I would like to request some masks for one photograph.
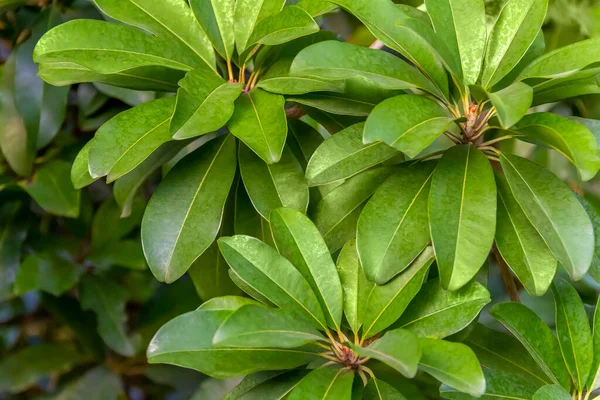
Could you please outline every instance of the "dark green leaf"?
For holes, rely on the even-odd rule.
[[[587,391],[593,391],[600,387],[600,298],[596,305],[595,309],[592,323],[593,329],[593,360],[592,365],[587,383]]]
[[[67,385],[51,399],[58,400],[78,400],[84,398],[91,400],[115,400],[124,395],[122,384],[120,377],[115,373],[102,366],[98,366],[88,371],[80,377]]]
[[[294,97],[290,97],[286,100],[321,110],[331,114],[348,116],[365,117],[369,115],[375,106],[377,104],[369,101],[352,99],[330,94],[314,94],[310,95]]]
[[[40,289],[55,296],[59,296],[69,290],[76,285],[83,271],[81,268],[70,261],[62,258],[55,254],[43,254],[29,255],[21,264],[15,276],[14,289],[14,293],[19,296],[32,290]]]
[[[571,398],[570,394],[563,388],[559,385],[555,384],[553,385],[548,385],[543,387],[537,391],[534,395],[532,400],[570,400]]]
[[[363,400],[407,400],[402,394],[389,384],[381,380],[374,378],[376,379],[372,379],[366,387],[363,393]]]
[[[28,226],[26,219],[23,218],[22,205],[18,202],[12,202],[4,201],[0,208],[0,300],[3,301],[9,298],[13,297],[13,285],[15,278],[16,271],[18,270],[21,259],[21,248],[26,236]]]
[[[312,371],[301,380],[292,390],[286,398],[292,400],[318,399],[327,400],[347,400],[351,398],[352,388],[354,377],[354,373],[346,369],[342,369],[338,367],[322,367]]]
[[[191,0],[190,5],[194,13],[202,28],[219,54],[228,61],[232,59],[233,55],[235,42],[234,29],[234,8],[235,4],[233,0]]]
[[[226,396],[223,400],[261,400],[273,398],[276,399],[282,398],[290,392],[309,371],[305,369],[298,369],[283,373],[279,371],[261,372],[246,376],[239,385]]]

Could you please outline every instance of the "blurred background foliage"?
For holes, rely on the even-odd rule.
[[[151,337],[162,324],[179,314],[195,309],[213,294],[199,291],[189,277],[170,285],[160,284],[154,280],[146,265],[139,240],[139,227],[144,206],[166,169],[155,171],[142,185],[114,198],[111,186],[99,181],[80,191],[71,184],[71,168],[78,153],[104,122],[124,110],[160,96],[153,92],[142,92],[95,84],[82,84],[61,88],[50,87],[37,77],[37,67],[30,58],[36,42],[45,31],[58,23],[77,18],[103,18],[90,0],[0,0],[0,209],[0,398],[87,399],[221,399],[239,380],[213,380],[193,371],[166,365],[147,365],[144,351]],[[551,0],[544,32],[547,51],[587,38],[600,35],[600,0]],[[514,142],[507,145],[545,165],[588,198],[600,212],[600,183],[598,179],[582,184],[573,168],[553,151]],[[321,18],[322,29],[336,31],[349,42],[364,46],[371,46],[375,39],[359,21],[345,12],[335,12]],[[600,119],[600,93],[589,93],[543,107],[561,114]],[[398,382],[408,399],[438,398],[438,384],[434,381]],[[553,324],[554,307],[550,296],[531,298],[521,289],[521,301],[537,311],[548,324]],[[489,269],[488,283],[494,303],[507,300],[499,270],[493,263]],[[600,278],[593,275],[576,284],[582,296],[594,300]],[[503,4],[502,0],[485,0],[491,25]],[[19,132],[28,132],[25,136],[37,138],[34,143],[18,142]],[[405,4],[422,7],[420,0],[406,0]],[[484,312],[479,320],[492,324],[491,318]],[[176,156],[167,166],[172,166],[181,156]]]

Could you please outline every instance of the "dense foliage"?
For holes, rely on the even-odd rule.
[[[418,8],[385,0],[189,0],[0,1],[7,54],[0,86],[0,277],[0,392],[79,399],[92,390],[98,398],[141,397],[259,399],[420,399],[433,398],[588,399],[599,386],[600,345],[594,317],[591,330],[584,303],[595,304],[600,281],[600,223],[593,181],[600,167],[600,114],[593,96],[599,92],[600,39],[595,38],[593,3],[578,4],[574,12],[589,14],[574,30],[571,5],[545,0],[427,0]],[[548,321],[540,305],[551,291],[556,315]],[[567,26],[576,44],[558,43]],[[355,31],[348,41],[340,37],[350,25]],[[518,303],[521,295],[534,310]]]

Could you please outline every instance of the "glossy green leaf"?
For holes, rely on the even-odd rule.
[[[241,0],[236,2],[235,6],[234,21],[235,42],[238,53],[241,54],[247,49],[248,41],[258,23],[268,17],[277,14],[283,7],[286,1],[282,0]]]
[[[343,306],[342,288],[338,274],[328,248],[319,231],[310,219],[300,212],[289,208],[280,208],[271,212],[269,219],[275,243],[280,254],[287,258],[300,272],[307,281],[316,295],[330,327],[339,330],[342,318]]]
[[[593,360],[592,365],[587,383],[587,391],[594,391],[600,387],[600,306],[600,298],[597,303],[595,308],[594,313],[592,324],[593,344]]]
[[[545,18],[549,0],[510,0],[504,6],[489,35],[481,79],[483,86],[487,88],[492,86],[498,82],[512,70],[519,62],[537,36]]]
[[[566,388],[570,388],[570,378],[562,357],[560,347],[558,341],[546,324],[532,311],[521,303],[500,303],[491,308],[490,314],[504,325],[523,345],[546,374],[551,378],[553,382],[560,384]]]
[[[128,337],[125,329],[125,325],[127,318],[125,307],[128,297],[127,292],[124,288],[113,282],[103,278],[87,276],[82,279],[80,287],[81,305],[84,310],[92,310],[97,314],[98,326],[98,332],[108,346],[116,352],[124,356],[133,356],[136,351],[135,343]]]
[[[383,284],[408,267],[415,258],[430,243],[429,220],[427,206],[431,178],[437,163],[420,163],[412,166],[406,165],[401,166],[400,170],[383,183],[368,202],[362,212],[357,224],[357,245],[362,265],[368,279],[379,284]]]
[[[502,89],[510,85],[517,80],[520,74],[531,64],[537,59],[544,54],[546,46],[545,40],[544,31],[540,30],[531,45],[516,66],[500,81],[494,86],[494,90]]]
[[[227,61],[231,60],[233,56],[235,42],[234,23],[234,8],[235,4],[233,0],[191,0],[190,5],[199,23],[218,53]]]
[[[343,296],[344,314],[353,332],[358,333],[361,326],[369,294],[376,284],[368,281],[365,276],[358,256],[355,240],[350,240],[342,249],[337,260],[337,269],[341,281],[343,292]]]
[[[367,386],[365,387],[362,398],[365,400],[407,400],[404,396],[391,385],[379,379],[371,379]]]
[[[238,293],[239,291],[228,275],[228,267],[220,252],[215,242],[193,263],[188,272],[200,297],[204,300],[207,300],[219,296]]]
[[[456,146],[445,152],[432,178],[429,200],[429,214],[432,240],[436,255],[442,286],[449,290],[457,290],[471,280],[486,260],[493,243],[496,223],[496,188],[492,167],[482,152],[470,145]]]
[[[286,259],[269,246],[258,240],[247,236],[237,235],[237,236],[220,238],[218,242],[224,257],[230,266],[242,279],[276,305],[283,308],[289,307],[301,315],[312,319],[322,326],[326,326],[325,319],[318,300],[308,283],[297,269]]]
[[[262,160],[246,146],[241,145],[239,149],[239,159],[241,176],[251,201],[255,208],[267,221],[272,210],[282,207],[293,208],[306,213],[309,199],[309,194],[300,165],[288,147],[284,148],[281,159],[277,164],[267,164]]]
[[[541,388],[534,394],[532,400],[567,400],[572,399],[570,395],[562,386],[555,384],[553,385],[548,385]]]
[[[288,95],[301,95],[316,92],[343,92],[345,87],[345,82],[341,80],[334,81],[311,77],[290,76],[289,67],[291,64],[291,60],[283,59],[277,62],[262,76],[257,85],[257,87],[273,93]]]
[[[576,290],[567,282],[562,279],[557,279],[552,286],[556,310],[556,330],[562,355],[576,388],[580,391],[584,389],[592,366],[593,356],[593,341],[588,318],[583,303]]]
[[[67,260],[62,258],[55,254],[49,253],[47,254],[33,254],[28,256],[21,264],[15,276],[14,289],[14,293],[19,296],[32,290],[40,289],[55,296],[59,296],[69,290],[76,285],[83,272],[82,268]]]
[[[488,94],[489,99],[496,110],[499,121],[504,128],[509,128],[519,121],[527,112],[531,106],[533,98],[533,89],[529,86],[521,82],[517,82],[512,85],[499,91]]]
[[[221,347],[217,348],[212,345],[213,336],[222,323],[232,314],[232,310],[205,310],[201,309],[181,315],[165,324],[155,335],[148,348],[147,355],[149,363],[167,363],[197,370],[207,375],[217,378],[230,378],[250,374],[254,372],[266,370],[284,370],[294,368],[307,363],[317,355],[303,350],[262,348],[241,350],[236,348]]]
[[[298,369],[283,373],[279,371],[272,372],[261,372],[246,376],[239,385],[221,400],[260,400],[272,398],[276,399],[283,398],[288,394],[309,371],[305,369]]]
[[[222,219],[224,205],[231,187],[236,170],[235,149],[235,140],[230,134],[209,142],[177,164],[162,183],[151,199],[145,212],[142,224],[142,241],[149,266],[156,278],[167,283],[173,282],[183,275],[191,265],[214,241]]]
[[[365,348],[355,345],[350,346],[362,357],[369,357],[381,361],[390,366],[403,375],[408,378],[412,378],[416,375],[421,354],[421,349],[419,345],[419,339],[411,332],[401,329],[397,329],[387,332],[381,337]]]
[[[234,283],[234,284],[251,298],[262,304],[269,306],[276,307],[272,302],[261,293],[240,277],[233,269],[229,269],[228,274],[230,278]]]
[[[283,348],[294,348],[324,339],[317,330],[303,319],[298,319],[296,315],[283,309],[272,309],[257,305],[247,305],[234,312],[217,330],[213,338],[213,344],[217,347],[262,348],[266,347]]]
[[[335,5],[325,0],[300,0],[297,5],[307,11],[311,16],[316,17],[327,13],[334,10],[336,7]]]
[[[600,168],[600,156],[598,155],[597,144],[594,136],[587,127],[569,119],[552,113],[535,113],[525,116],[513,129],[523,134],[529,139],[549,146],[556,150],[563,155],[578,168],[580,175],[583,180],[590,180],[595,176]]]
[[[409,95],[397,96],[386,100],[377,105],[367,120],[364,132],[364,143],[372,143],[378,141],[382,141],[402,152],[411,158],[415,157],[427,147],[447,129],[449,128],[453,121],[448,115],[448,111],[434,101],[423,96]]]
[[[248,195],[241,179],[239,179],[237,186],[235,204],[234,227],[234,233],[250,236],[254,237],[274,247],[274,242],[270,225],[268,220],[262,217],[255,209]]]
[[[70,178],[70,163],[60,160],[54,160],[45,164],[36,170],[32,178],[26,181],[19,183],[23,188],[37,203],[42,208],[49,213],[70,218],[77,218],[79,214],[80,204],[80,192],[74,188]]]
[[[473,282],[454,292],[445,291],[440,285],[439,279],[433,279],[424,284],[420,291],[394,326],[410,331],[420,337],[426,337],[438,339],[442,339],[462,330],[475,320],[483,307],[491,301],[489,292],[484,286],[477,282]]]
[[[124,395],[121,379],[116,373],[109,370],[103,366],[98,366],[86,372],[79,378],[69,383],[52,399],[59,400],[77,400],[83,398],[90,400],[115,400]]]
[[[600,281],[600,216],[596,210],[596,207],[594,206],[587,200],[578,195],[578,199],[583,206],[587,213],[593,226],[594,230],[595,244],[594,253],[590,267],[588,271],[589,276],[596,282]]]
[[[178,46],[172,46],[170,42],[158,37],[147,34],[135,28],[120,24],[88,19],[84,20],[72,20],[53,29],[42,37],[35,48],[33,58],[36,63],[65,62],[78,64],[100,74],[113,74],[140,67],[154,66],[186,71],[199,63],[196,55],[188,54],[180,51]]]
[[[228,83],[221,78],[215,75],[206,67],[202,67],[189,72],[184,79],[179,82],[180,88],[177,95],[177,101],[170,125],[170,130],[175,139],[185,139],[216,131],[224,126],[234,113],[234,101],[242,94],[243,83]]]
[[[376,285],[372,287],[368,297],[363,319],[363,337],[368,338],[373,336],[396,322],[406,309],[409,304],[419,291],[427,275],[428,270],[434,260],[433,249],[427,248],[423,252],[406,271],[385,285]]]
[[[336,41],[322,41],[306,48],[297,55],[291,67],[291,74],[298,76],[310,76],[333,80],[353,78],[359,76],[364,78],[383,88],[392,90],[421,89],[436,95],[440,93],[422,73],[399,58],[385,52],[361,47],[348,43]]]
[[[557,267],[557,260],[532,224],[515,198],[504,175],[497,173],[496,180],[498,191],[498,209],[496,239],[496,245],[502,257],[529,293],[534,296],[540,296],[546,293],[554,277]]]
[[[312,94],[310,95],[290,97],[286,100],[293,102],[320,110],[330,114],[359,117],[365,117],[369,115],[375,106],[377,104],[370,101],[359,100],[347,98],[330,94]]]
[[[286,399],[293,400],[318,399],[326,400],[349,399],[351,398],[354,373],[350,370],[334,367],[324,367],[313,370],[300,381],[288,395]]]
[[[102,12],[112,18],[143,29],[166,39],[180,51],[193,54],[216,72],[215,67],[215,55],[207,36],[196,19],[187,3],[177,0],[169,0],[159,3],[152,0],[128,0],[124,1],[114,0],[93,0]]]
[[[470,348],[463,344],[427,338],[422,338],[418,340],[422,350],[422,356],[419,364],[422,369],[443,383],[476,397],[479,397],[485,393],[486,384],[481,367],[477,358]]]
[[[303,36],[306,36],[319,31],[319,26],[307,12],[299,7],[293,5],[284,8],[279,13],[266,17],[258,23],[248,41],[248,46],[259,44],[270,46],[282,44]]]
[[[228,125],[231,132],[243,142],[268,164],[277,163],[281,157],[287,134],[287,122],[284,108],[285,100],[281,95],[273,94],[260,89],[256,89],[250,92],[242,94],[235,102],[235,110]]]
[[[585,210],[568,186],[561,181],[554,175],[533,162],[513,155],[503,154],[500,159],[501,164],[513,194],[521,206],[525,214],[544,240],[559,261],[567,270],[574,280],[581,279],[589,268],[594,253],[594,236],[593,227]]]
[[[485,4],[478,0],[427,0],[425,3],[437,35],[443,40],[453,54],[458,54],[460,61],[462,73],[462,84],[471,85],[477,81],[482,67],[487,35],[486,22]]]
[[[169,97],[146,103],[121,113],[104,124],[97,132],[94,138],[92,146],[89,151],[89,169],[91,176],[95,178],[108,175],[107,181],[111,182],[131,171],[139,165],[164,143],[172,139],[169,129],[169,125],[175,104],[175,98]]]
[[[312,218],[332,253],[340,249],[347,242],[356,236],[356,225],[361,212],[367,201],[382,183],[395,171],[391,167],[381,167],[364,172],[349,179],[323,197],[317,205]]]
[[[94,144],[93,139],[89,140],[80,151],[74,161],[71,170],[71,180],[73,185],[75,189],[80,189],[89,185],[98,179],[91,176],[89,169],[89,153]]]

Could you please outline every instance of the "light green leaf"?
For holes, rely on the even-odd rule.
[[[227,61],[231,60],[233,56],[235,42],[234,25],[234,0],[191,0],[190,5],[198,21],[219,54]]]
[[[286,259],[278,254],[274,249],[256,239],[246,236],[238,235],[231,237],[221,237],[218,242],[224,257],[232,269],[249,285],[279,307],[293,309],[302,316],[310,318],[323,327],[326,327],[325,319],[317,298],[310,286],[299,271]]]
[[[499,91],[487,94],[496,111],[499,120],[503,128],[509,128],[519,121],[526,114],[530,107],[533,99],[533,89],[529,86],[521,82],[517,82],[512,85],[505,88]]]
[[[600,297],[595,307],[594,314],[592,323],[593,329],[593,360],[592,365],[587,383],[587,391],[594,391],[600,387]]]
[[[535,393],[532,400],[570,400],[571,398],[570,394],[563,388],[559,385],[556,384],[552,385],[548,385],[541,388]]]
[[[319,31],[319,26],[307,12],[301,8],[293,5],[284,8],[279,13],[266,17],[257,24],[252,34],[248,40],[248,47],[257,44],[261,44],[270,46],[282,44],[303,36],[306,36]]]
[[[367,120],[364,132],[364,143],[371,143],[378,141],[382,141],[402,152],[411,158],[415,157],[420,153],[449,128],[453,121],[448,115],[448,111],[434,101],[423,96],[409,94],[397,96],[386,100],[377,105]]]
[[[179,316],[164,325],[155,335],[148,348],[147,355],[149,363],[167,363],[197,370],[207,375],[217,378],[229,378],[241,376],[264,370],[284,370],[294,368],[307,363],[317,355],[303,350],[259,348],[242,350],[235,348],[217,348],[212,345],[213,336],[222,323],[232,314],[233,310],[204,310],[200,309]]]
[[[71,180],[73,185],[75,189],[80,189],[89,185],[98,179],[91,176],[89,169],[89,155],[90,149],[94,146],[94,142],[93,138],[88,141],[80,151],[74,161],[71,170]]]
[[[477,282],[473,282],[454,292],[445,291],[440,285],[439,279],[433,279],[424,284],[420,291],[394,326],[410,331],[420,337],[426,337],[438,339],[442,339],[460,331],[466,327],[476,318],[483,307],[491,301],[489,292],[484,286]]]
[[[112,18],[143,29],[167,40],[181,52],[192,54],[204,62],[198,62],[196,66],[206,64],[217,74],[215,67],[215,56],[210,41],[195,17],[187,2],[179,0],[168,0],[160,2],[153,0],[93,0],[102,12]]]
[[[594,136],[586,126],[579,123],[553,113],[534,113],[524,117],[513,129],[525,135],[526,138],[549,146],[556,150],[563,155],[572,163],[576,166],[582,179],[585,181],[592,179],[597,173],[600,168],[600,156],[598,155],[597,144]]]
[[[179,82],[180,88],[177,95],[177,101],[170,125],[170,131],[175,139],[185,139],[216,131],[224,126],[234,113],[234,101],[242,94],[243,83],[228,83],[221,78],[215,75],[206,67],[202,67],[187,73],[185,78]]]
[[[420,255],[406,271],[385,285],[380,286],[378,285],[373,286],[369,295],[365,309],[363,320],[363,337],[368,338],[373,336],[396,322],[419,291],[424,281],[430,266],[434,260],[433,250],[429,247]]]
[[[498,82],[516,66],[534,41],[544,21],[548,5],[548,0],[510,0],[504,6],[489,36],[488,40],[481,81],[485,88],[491,87]]]
[[[542,369],[554,382],[560,384],[566,388],[570,388],[571,383],[570,378],[562,357],[559,344],[556,338],[548,327],[535,313],[525,306],[519,303],[511,302],[513,303],[500,303],[491,308],[490,313],[493,317],[499,321],[519,340]]]
[[[171,140],[171,134],[169,130],[169,125],[175,104],[175,98],[167,97],[146,103],[121,113],[104,124],[97,132],[94,138],[92,146],[89,152],[89,170],[92,177],[96,178],[108,175],[107,179],[109,183],[121,177],[134,169],[139,165],[164,143]]]
[[[357,246],[363,268],[368,279],[379,284],[384,284],[410,265],[413,260],[420,254],[430,241],[429,222],[427,208],[431,178],[437,163],[420,163],[412,166],[402,165],[398,171],[382,184],[365,206],[358,221],[357,230]]]
[[[472,350],[464,344],[426,338],[420,338],[419,343],[423,353],[419,364],[422,369],[443,383],[476,397],[479,397],[485,393],[486,385],[485,379],[480,364]]]
[[[482,67],[487,35],[486,24],[485,3],[479,0],[427,0],[425,4],[437,35],[443,40],[453,54],[457,54],[460,61],[462,73],[462,84],[471,85],[477,81]]]
[[[456,146],[445,152],[432,178],[429,200],[429,214],[432,240],[436,255],[442,286],[451,291],[459,289],[471,280],[486,260],[493,243],[496,223],[496,188],[492,167],[483,153],[470,145]]]
[[[568,186],[551,173],[533,162],[513,155],[503,154],[500,159],[502,167],[514,196],[521,206],[525,214],[544,240],[559,261],[567,270],[574,281],[581,279],[587,271],[592,261],[594,250],[594,234],[593,227],[585,210]]]
[[[319,79],[307,77],[279,76],[275,77],[265,78],[260,80],[257,87],[272,93],[288,95],[299,95],[316,92],[344,92],[344,81],[327,81]]]
[[[496,173],[496,182],[498,190],[498,208],[496,238],[496,245],[502,257],[524,286],[528,293],[534,296],[541,296],[546,293],[554,277],[557,267],[557,260],[544,241],[532,224],[515,198],[504,175]]]
[[[235,102],[235,110],[228,126],[231,132],[243,142],[268,164],[274,164],[280,160],[287,135],[287,122],[284,108],[285,100],[283,96],[267,92],[261,89],[256,89],[250,92],[242,94]]]
[[[349,178],[398,154],[394,149],[383,143],[375,143],[368,145],[363,144],[362,137],[364,126],[363,122],[351,126],[326,139],[316,150],[310,159],[306,171],[306,178],[310,186],[322,185]]]
[[[293,208],[304,213],[308,206],[309,196],[308,187],[305,182],[300,165],[288,147],[284,148],[281,159],[277,164],[267,164],[252,152],[248,147],[241,145],[239,149],[239,159],[241,176],[249,196],[255,208],[267,221],[272,210],[282,207]]]
[[[544,31],[540,30],[531,45],[516,66],[499,82],[494,86],[494,90],[502,89],[510,85],[517,80],[520,74],[531,64],[537,59],[544,54],[546,45],[545,42]]]
[[[562,354],[568,370],[576,387],[579,391],[583,391],[585,386],[592,366],[593,356],[593,342],[587,315],[583,303],[576,290],[567,282],[562,279],[557,279],[552,286],[556,310],[556,329]]]
[[[308,217],[296,210],[288,208],[280,208],[271,212],[269,219],[275,243],[280,254],[287,258],[300,272],[307,281],[316,295],[323,310],[329,327],[339,330],[342,318],[343,305],[342,288],[337,271],[326,244],[317,228]]]
[[[158,280],[171,283],[183,275],[191,265],[214,241],[221,223],[224,206],[236,172],[235,141],[231,134],[211,141],[179,162],[161,184],[151,199],[145,212],[141,232],[144,250],[150,269]]]
[[[40,289],[55,296],[59,296],[66,292],[76,285],[83,272],[82,268],[76,265],[70,261],[52,253],[33,254],[26,257],[19,267],[15,276],[14,291],[16,295],[20,296],[32,290]]]
[[[292,390],[287,397],[288,400],[303,400],[310,399],[333,400],[343,400],[351,398],[354,375],[352,371],[333,366],[319,368],[312,371],[301,380]]]
[[[234,21],[235,43],[239,54],[243,54],[247,48],[248,41],[258,23],[268,17],[277,14],[284,6],[286,0],[240,0],[235,3]]]

